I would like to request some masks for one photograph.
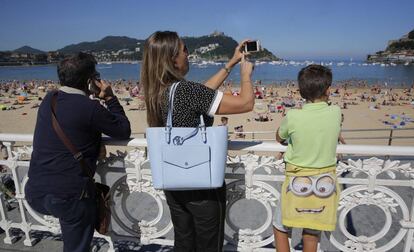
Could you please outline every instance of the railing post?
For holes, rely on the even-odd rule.
[[[390,132],[388,144],[388,146],[391,146],[392,142],[393,133],[393,129],[391,129]]]
[[[7,158],[5,159],[10,160],[12,157],[12,149],[15,142],[3,142],[3,146],[7,147],[5,149],[6,150],[4,154],[3,152],[3,155],[6,154],[6,156]],[[2,150],[3,151],[4,151],[4,149]]]
[[[17,237],[12,234],[11,229],[11,222],[8,216],[7,212],[5,196],[3,193],[0,193],[0,214],[1,218],[0,223],[1,228],[4,230],[5,234],[6,237],[2,241],[6,244],[11,244],[17,240]]]
[[[146,158],[148,155],[148,150],[146,146],[144,149],[145,154],[144,154]],[[145,140],[146,138],[147,140],[146,136],[146,132],[143,134]]]

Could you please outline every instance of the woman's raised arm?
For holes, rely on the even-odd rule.
[[[235,49],[233,57],[232,57],[228,63],[226,63],[225,67],[221,68],[218,72],[205,82],[204,85],[214,90],[218,89],[222,84],[225,79],[227,78],[230,73],[231,69],[247,54],[242,51],[242,48],[247,41],[250,41],[248,40],[243,40]]]
[[[252,63],[244,60],[244,55],[241,60],[241,64],[240,68],[241,74],[241,79],[240,86],[241,88],[239,96],[227,95],[223,95],[222,99],[217,110],[216,114],[231,114],[244,113],[253,110],[255,100],[251,78],[251,75],[254,67]]]

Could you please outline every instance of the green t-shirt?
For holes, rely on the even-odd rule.
[[[335,105],[329,105],[325,102],[305,104],[302,109],[293,109],[288,112],[283,120],[279,129],[279,136],[283,139],[288,139],[288,145],[287,150],[284,156],[284,160],[289,163],[302,167],[313,168],[321,168],[331,166],[336,164],[336,149],[340,132],[341,116],[341,112],[339,107]]]

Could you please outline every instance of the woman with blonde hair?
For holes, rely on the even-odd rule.
[[[200,115],[203,115],[206,126],[212,126],[215,115],[235,114],[251,111],[254,105],[254,96],[251,79],[253,64],[245,60],[242,48],[246,41],[241,42],[236,48],[233,56],[227,64],[203,84],[187,81],[184,77],[189,70],[188,53],[187,48],[176,32],[166,31],[158,31],[149,36],[145,43],[141,68],[141,78],[140,82],[143,85],[147,110],[147,120],[149,127],[165,127],[167,119],[169,87],[179,81],[174,98],[173,121],[173,127],[197,127],[200,123]],[[174,191],[164,190],[169,207],[174,228],[175,241],[174,246],[174,251],[222,251],[224,236],[224,228],[226,201],[226,187],[224,182],[222,187],[216,189],[200,190]],[[218,89],[229,74],[232,68],[239,62],[241,71],[240,96],[224,95]]]

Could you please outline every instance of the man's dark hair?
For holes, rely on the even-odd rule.
[[[96,73],[95,66],[97,63],[94,57],[90,54],[80,52],[74,55],[69,56],[60,61],[57,67],[58,77],[62,86],[67,86],[79,89],[84,90],[87,85],[88,79]]]
[[[332,80],[332,73],[330,69],[326,67],[319,65],[313,64],[303,68],[302,68],[298,75],[299,90],[302,97],[307,100],[313,101],[322,97],[325,95],[327,89],[331,86]]]

